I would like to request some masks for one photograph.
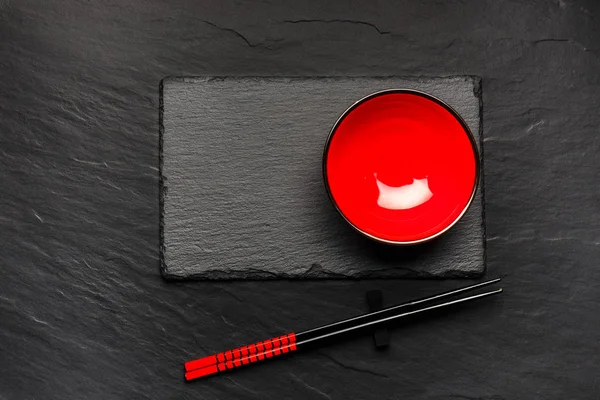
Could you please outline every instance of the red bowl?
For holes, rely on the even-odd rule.
[[[413,90],[386,90],[365,97],[345,111],[331,130],[324,152],[323,169],[325,184],[330,197],[340,214],[357,230],[368,237],[390,244],[415,244],[435,238],[450,229],[464,214],[473,200],[478,184],[480,163],[477,145],[467,125],[451,107],[433,96]]]

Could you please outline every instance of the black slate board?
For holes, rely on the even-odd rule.
[[[331,127],[343,111],[355,101],[375,91],[393,88],[419,89],[443,99],[461,114],[480,143],[480,79],[471,77],[425,78],[207,78],[167,78],[162,85],[161,151],[162,201],[162,271],[166,278],[224,279],[328,278],[450,277],[477,276],[484,271],[485,261],[482,189],[478,190],[476,200],[460,222],[437,241],[410,248],[401,248],[378,244],[355,233],[334,210],[327,197],[322,181],[321,162],[324,143]]]

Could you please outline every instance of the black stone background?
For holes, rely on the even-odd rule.
[[[597,399],[600,393],[600,268],[599,155],[600,56],[599,3],[595,1],[369,1],[362,2],[284,1],[54,1],[0,0],[0,199],[0,399],[236,399]],[[199,75],[477,75],[483,78],[488,276],[504,276],[504,297],[393,330],[391,348],[379,353],[368,336],[188,385],[182,381],[182,361],[291,330],[300,330],[365,310],[364,290],[380,287],[387,303],[458,286],[460,281],[387,280],[381,281],[165,282],[159,273],[158,142],[159,81],[166,76]]]

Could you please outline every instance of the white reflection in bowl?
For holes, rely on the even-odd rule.
[[[391,210],[404,210],[413,208],[423,204],[429,200],[433,195],[428,184],[428,178],[420,179],[413,178],[413,183],[396,187],[386,185],[377,178],[377,174],[374,174],[379,192],[377,203],[380,207]]]

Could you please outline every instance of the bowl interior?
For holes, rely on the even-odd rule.
[[[344,113],[330,134],[324,156],[324,175],[330,197],[343,217],[360,232],[382,241],[401,244],[417,243],[439,235],[451,227],[467,209],[473,197],[477,184],[479,164],[476,145],[466,125],[451,108],[435,98],[419,92],[398,90],[378,93],[361,100]]]

